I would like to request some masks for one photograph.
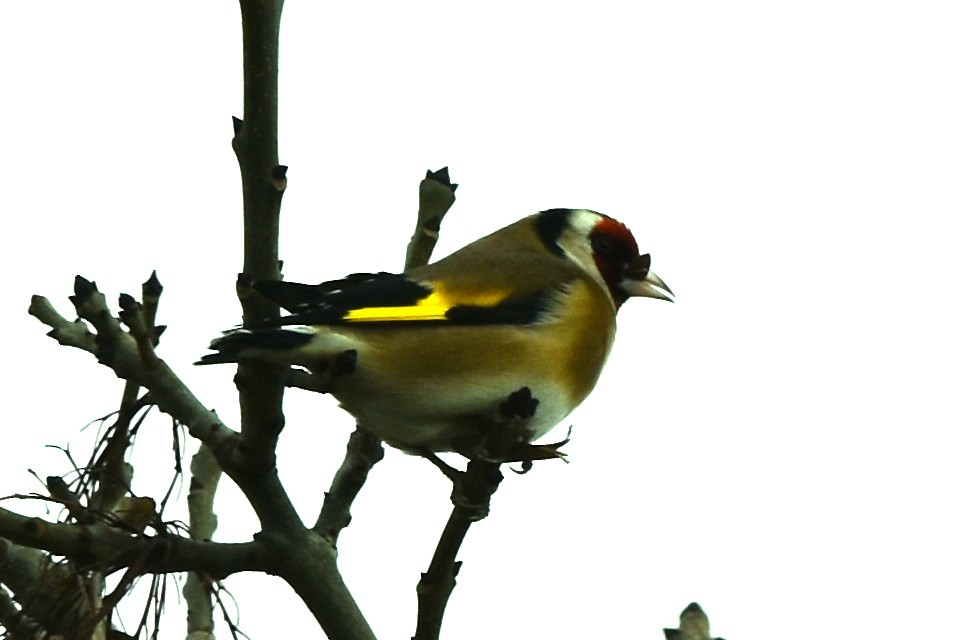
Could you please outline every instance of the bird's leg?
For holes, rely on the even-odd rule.
[[[449,479],[455,483],[459,481],[464,472],[454,467],[443,460],[432,451],[426,448],[420,448],[417,453],[432,463]]]

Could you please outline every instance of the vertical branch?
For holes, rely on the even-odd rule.
[[[134,467],[124,460],[131,441],[130,431],[132,420],[142,405],[138,400],[140,386],[128,380],[124,386],[121,402],[116,421],[102,454],[93,466],[91,472],[97,480],[97,488],[89,500],[90,509],[103,513],[113,510],[128,491],[132,482]],[[90,610],[97,615],[78,622],[78,627],[83,628],[93,625],[96,633],[104,631],[102,617],[109,612],[101,611],[105,605],[103,596],[106,588],[104,572],[100,571],[89,571],[84,578]],[[84,575],[84,571],[77,574]]]
[[[211,451],[204,445],[203,444],[193,457],[190,464],[191,478],[188,500],[190,538],[197,540],[211,540],[217,526],[217,519],[213,509],[214,498],[222,471]],[[182,591],[187,604],[187,628],[189,640],[204,640],[213,638],[213,608],[212,583],[208,576],[190,572]]]
[[[278,54],[280,47],[280,15],[283,9],[283,0],[240,0],[240,11],[243,24],[243,121],[237,124],[232,146],[240,164],[240,176],[243,183],[243,211],[244,229],[243,272],[254,278],[279,275],[277,262],[280,203],[284,185],[276,183],[277,172],[286,169],[279,167],[277,146],[278,78]],[[244,312],[254,310],[245,301]]]
[[[285,366],[253,362],[238,365],[236,380],[241,410],[241,435],[228,470],[256,511],[263,529],[257,539],[272,547],[277,562],[276,573],[291,585],[318,620],[327,636],[336,640],[372,640],[373,634],[337,571],[335,551],[328,542],[304,527],[278,477],[275,456],[277,440],[285,422],[282,410]],[[240,167],[244,202],[244,265],[236,286],[243,309],[243,327],[256,327],[279,316],[276,305],[252,293],[249,282],[281,279],[278,245],[280,203],[286,187],[286,168],[278,162],[278,49],[283,0],[240,0],[243,36],[244,120],[234,119],[233,147]]]
[[[283,0],[240,0],[242,20],[244,92],[244,118],[236,123],[233,145],[240,167],[243,192],[244,220],[244,274],[256,280],[279,276],[278,243],[280,202],[285,186],[285,167],[280,166],[278,160],[278,58],[280,22]],[[249,317],[250,312],[266,315],[272,311],[268,302],[242,299],[246,324],[260,320],[259,316]]]
[[[405,263],[405,271],[428,263],[439,237],[440,226],[445,216],[455,201],[455,192],[458,185],[450,182],[448,167],[444,167],[436,172],[428,171],[419,186],[419,202],[417,224],[413,235],[408,245]]]
[[[278,163],[278,58],[280,22],[283,0],[240,0],[243,40],[244,120],[235,119],[233,146],[241,172],[244,215],[244,253],[243,270],[238,283],[238,292],[243,309],[243,324],[247,327],[259,325],[264,319],[277,317],[277,307],[262,298],[250,294],[245,284],[257,280],[274,280],[280,277],[278,252],[279,216],[281,200],[286,184],[286,168]],[[276,439],[283,428],[281,366],[253,363],[239,365],[236,381],[240,395],[241,435],[238,452],[242,468],[249,469],[251,474],[258,475],[274,468]]]

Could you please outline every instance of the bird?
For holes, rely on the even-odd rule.
[[[307,369],[356,421],[358,425],[391,446],[409,453],[457,452],[470,459],[517,461],[553,457],[530,445],[569,415],[594,388],[613,345],[618,311],[631,296],[674,301],[673,291],[650,270],[650,254],[640,254],[636,239],[625,224],[593,210],[555,208],[535,213],[473,242],[437,262],[398,273],[359,273],[315,285],[275,280],[251,283],[253,289],[289,313],[259,327],[230,329],[210,343],[210,350],[196,364],[236,363],[260,361],[292,365]],[[519,416],[523,428],[505,439],[490,436]]]

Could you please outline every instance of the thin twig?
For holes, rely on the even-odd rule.
[[[165,573],[185,571],[202,571],[221,578],[241,571],[266,571],[271,568],[269,552],[260,541],[240,543],[223,543],[196,541],[177,535],[152,538],[131,535],[121,529],[99,523],[89,526],[52,522],[39,518],[27,517],[0,507],[0,537],[23,546],[43,550],[72,559],[82,567],[103,570],[108,573],[128,566],[144,557],[150,558],[143,571],[153,573]],[[153,548],[158,545],[162,547],[163,553],[154,553]]]
[[[97,482],[89,503],[90,508],[99,511],[108,511],[113,509],[117,503],[128,491],[132,481],[133,469],[131,465],[125,462],[126,453],[132,441],[132,423],[135,416],[149,404],[146,396],[138,398],[140,386],[133,382],[127,381],[124,387],[119,409],[115,422],[107,431],[103,439],[105,443],[100,453],[87,469],[90,480]]]
[[[351,518],[350,507],[364,484],[370,469],[384,457],[384,451],[381,441],[365,430],[357,428],[350,436],[345,457],[333,480],[329,491],[325,493],[323,506],[313,530],[328,539],[335,545],[342,529],[348,526]]]
[[[110,313],[105,300],[92,282],[78,276],[75,285],[76,294],[71,298],[81,319],[89,321],[98,331],[94,335],[82,320],[68,322],[43,296],[33,296],[29,312],[51,328],[50,335],[66,346],[80,348],[93,354],[122,378],[149,389],[156,404],[161,410],[175,417],[189,428],[191,434],[206,444],[229,464],[237,433],[226,426],[215,414],[204,406],[161,359],[156,369],[148,369],[142,362],[135,340],[123,331],[117,321]]]
[[[447,166],[435,172],[428,170],[419,187],[419,202],[417,222],[415,231],[408,245],[405,263],[405,271],[428,263],[439,237],[440,226],[445,216],[455,201],[455,192],[458,185],[450,182],[449,172]]]

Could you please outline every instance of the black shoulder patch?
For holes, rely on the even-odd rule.
[[[565,255],[562,249],[558,244],[558,240],[568,224],[569,217],[571,213],[571,209],[550,209],[539,213],[535,221],[535,228],[539,237],[547,249],[552,253],[562,257]]]
[[[248,334],[239,333],[234,336],[238,339],[234,346],[241,348],[252,348],[276,350],[286,350],[298,348],[310,342],[312,338],[311,334],[301,333],[293,330],[273,329],[269,330],[258,330]],[[228,336],[224,336],[223,341],[217,345],[223,351],[229,343]]]
[[[317,298],[323,293],[317,290],[324,285],[308,285],[299,283],[282,281],[259,281],[251,284],[253,289],[282,308],[288,311],[294,311],[306,300]]]
[[[459,305],[451,308],[445,313],[448,323],[464,325],[493,324],[528,325],[537,323],[548,309],[556,291],[551,289],[546,289],[524,297],[509,299],[497,305],[489,307],[466,305]]]

